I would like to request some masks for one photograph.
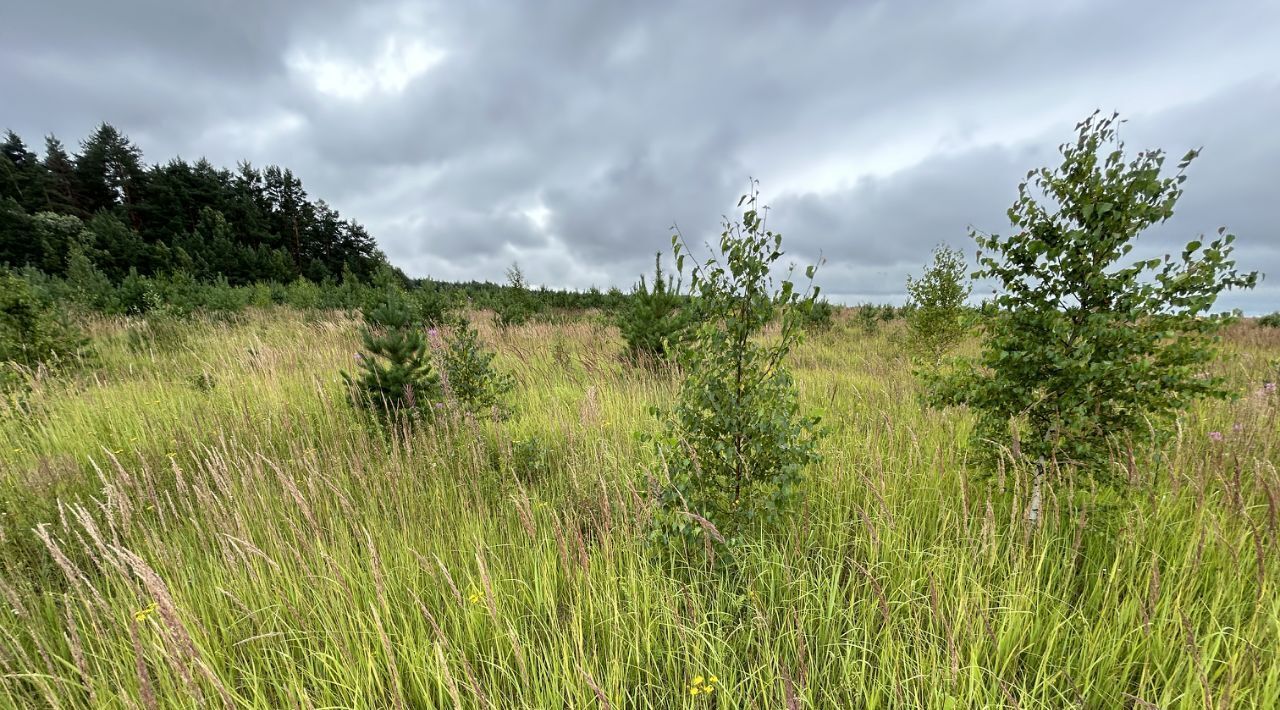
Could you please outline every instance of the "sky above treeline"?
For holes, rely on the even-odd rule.
[[[1259,313],[1280,306],[1280,2],[1160,2],[754,2],[425,2],[44,0],[7,4],[0,19],[0,127],[16,130],[35,148],[51,132],[73,146],[103,120],[126,132],[152,163],[178,156],[232,166],[240,160],[291,167],[312,194],[366,225],[392,261],[413,276],[501,281],[506,267],[517,260],[532,283],[571,288],[630,286],[668,244],[673,223],[692,240],[711,238],[754,176],[790,256],[800,264],[826,258],[818,281],[836,301],[901,302],[908,273],[918,273],[939,242],[974,251],[966,229],[1003,233],[1018,183],[1031,168],[1056,163],[1056,149],[1094,109],[1122,112],[1121,136],[1132,150],[1164,147],[1174,163],[1189,148],[1201,148],[1176,217],[1140,239],[1141,253],[1177,252],[1189,240],[1225,225],[1238,236],[1238,264],[1273,275],[1253,292],[1226,296],[1221,304]]]

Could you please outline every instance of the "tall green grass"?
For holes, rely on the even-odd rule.
[[[616,332],[590,320],[481,332],[519,381],[513,418],[498,422],[452,417],[420,431],[380,433],[347,405],[338,374],[358,349],[355,322],[275,310],[131,336],[142,324],[116,320],[91,324],[101,366],[96,372],[36,383],[29,412],[0,420],[0,704],[18,707],[763,707],[1271,707],[1280,696],[1280,562],[1276,553],[1280,496],[1280,396],[1262,388],[1277,377],[1280,336],[1242,324],[1230,333],[1223,367],[1243,395],[1236,402],[1204,404],[1184,417],[1176,444],[1159,455],[1120,459],[1137,488],[1128,501],[1052,485],[1040,529],[1023,523],[1024,476],[1014,468],[984,479],[966,465],[968,416],[923,409],[891,326],[872,336],[845,322],[805,344],[792,359],[808,406],[823,410],[830,431],[792,527],[711,565],[647,548],[645,495],[652,463],[633,434],[654,425],[647,408],[672,400],[673,373],[626,368]],[[693,679],[715,675],[715,692],[690,694]]]

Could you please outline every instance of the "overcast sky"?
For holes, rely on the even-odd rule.
[[[18,131],[34,147],[51,131],[73,146],[102,120],[126,131],[152,161],[202,157],[230,167],[239,160],[292,167],[310,192],[366,225],[393,263],[416,277],[501,280],[504,267],[517,260],[532,282],[556,287],[629,286],[668,242],[673,222],[691,237],[706,238],[755,176],[790,255],[802,262],[826,256],[818,282],[839,301],[902,301],[904,276],[920,270],[934,244],[945,242],[973,251],[965,229],[1004,232],[1018,182],[1030,168],[1055,162],[1056,145],[1072,137],[1075,123],[1096,109],[1119,110],[1128,121],[1121,134],[1131,148],[1163,147],[1176,156],[1202,145],[1177,216],[1145,240],[1148,251],[1165,252],[1224,224],[1237,234],[1239,266],[1273,274],[1254,293],[1229,295],[1222,303],[1255,312],[1280,310],[1280,2],[1169,2],[1060,0],[1056,2],[603,2],[583,0],[508,2],[61,0],[11,0],[0,13],[0,125]]]

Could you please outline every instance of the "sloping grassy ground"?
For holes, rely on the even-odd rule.
[[[224,322],[176,324],[105,321],[91,324],[100,359],[94,372],[41,383],[30,397],[32,415],[0,419],[0,705],[22,707],[692,707],[1272,707],[1280,696],[1279,397],[1262,386],[1277,379],[1280,337],[1247,324],[1231,331],[1223,367],[1242,393],[1236,402],[1205,404],[1189,414],[1165,457],[1120,461],[1140,488],[1128,502],[1092,499],[1062,483],[1050,489],[1045,525],[1033,532],[1021,520],[1023,479],[1015,470],[984,480],[966,466],[966,414],[925,410],[891,327],[873,336],[845,323],[810,339],[792,359],[807,404],[824,412],[829,434],[792,528],[709,567],[656,553],[644,543],[647,458],[634,433],[654,425],[647,408],[672,400],[674,376],[621,365],[616,331],[591,320],[481,333],[519,380],[513,417],[503,423],[453,418],[430,430],[388,436],[367,428],[345,403],[338,372],[353,365],[357,324],[346,317],[276,310]]]

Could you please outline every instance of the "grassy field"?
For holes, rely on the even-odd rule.
[[[187,325],[110,319],[89,324],[98,355],[92,370],[37,384],[25,413],[0,418],[0,703],[20,707],[273,707],[482,708],[1273,707],[1280,696],[1279,396],[1263,386],[1280,378],[1280,331],[1240,323],[1229,332],[1222,367],[1241,393],[1236,401],[1200,405],[1180,422],[1177,441],[1161,455],[1121,460],[1138,492],[1124,503],[1054,484],[1039,530],[1023,523],[1025,477],[1013,470],[988,479],[967,465],[967,414],[925,409],[891,323],[870,336],[848,320],[806,341],[792,361],[807,406],[822,411],[829,432],[792,527],[711,566],[690,566],[647,547],[645,497],[650,460],[635,434],[656,426],[648,407],[673,399],[675,376],[626,367],[617,331],[592,318],[481,333],[517,381],[514,416],[502,423],[453,417],[430,429],[388,436],[366,426],[346,402],[339,371],[353,367],[359,324],[344,315],[274,310]]]

